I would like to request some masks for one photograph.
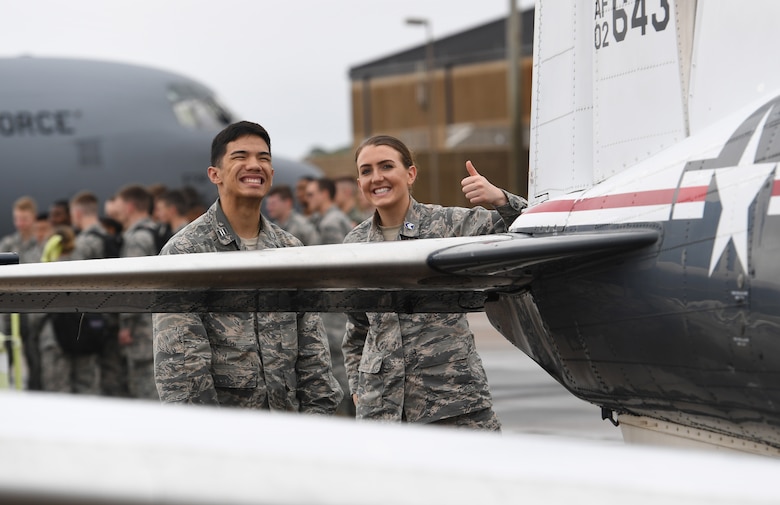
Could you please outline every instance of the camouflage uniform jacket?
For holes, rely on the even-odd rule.
[[[42,252],[42,248],[33,237],[25,241],[18,231],[2,238],[0,241],[0,252],[14,252],[18,253],[20,263],[36,263],[41,261]]]
[[[353,229],[351,220],[336,206],[332,205],[325,213],[320,216],[318,215],[315,221],[316,226],[321,238],[321,244],[338,244],[342,243],[347,234]]]
[[[351,313],[349,317],[343,347],[350,391],[358,396],[357,417],[390,421],[431,422],[492,407],[492,403],[485,373],[465,314],[434,313],[418,314],[372,313]],[[507,193],[509,203],[491,212],[479,206],[472,209],[421,204],[413,199],[400,232],[400,239],[413,239],[484,235],[506,231],[526,203],[524,199]],[[361,223],[346,237],[345,242],[384,241],[375,218]]]
[[[293,210],[285,223],[279,223],[280,227],[300,240],[303,244],[308,246],[321,244],[319,233],[313,224],[306,218],[297,212]]]
[[[153,361],[152,338],[152,318],[150,313],[121,313],[119,317],[119,326],[130,330],[133,340],[132,344],[125,347],[124,351],[131,360],[141,362],[149,362]],[[130,225],[122,234],[122,245],[120,251],[120,257],[136,257],[157,255],[157,247],[155,243],[155,237],[149,229],[156,226],[152,218],[146,217]]]
[[[344,395],[332,374],[327,338],[318,313],[171,313],[154,315],[155,377],[161,401],[168,402],[229,405],[242,407],[327,414],[333,413]],[[240,242],[221,209],[218,200],[208,211],[191,223],[167,243],[160,254],[176,254],[240,250]],[[261,216],[258,249],[300,246],[302,242]]]
[[[123,232],[123,240],[120,253],[120,257],[131,257],[150,256],[157,255],[157,248],[152,230],[158,227],[151,218],[147,217],[134,223]]]
[[[74,249],[70,256],[71,260],[99,259],[105,257],[104,248],[104,242],[101,237],[107,235],[107,232],[98,222],[81,231],[76,237]]]

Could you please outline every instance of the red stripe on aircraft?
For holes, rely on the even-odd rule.
[[[708,190],[708,186],[698,186],[696,187],[685,187],[679,188],[677,203],[683,203],[700,202],[705,200]]]
[[[772,196],[780,196],[780,180],[775,180],[773,184],[772,192]]]
[[[570,212],[576,200],[556,200],[542,203],[524,211],[523,214],[527,214],[541,212],[545,213],[552,212]]]
[[[629,193],[607,195],[579,200],[558,200],[542,203],[525,212],[530,213],[543,212],[547,213],[554,212],[565,212],[621,208],[655,205],[672,205],[676,189],[663,189]],[[691,187],[679,188],[677,203],[688,203],[706,200],[707,186]],[[780,184],[776,183],[775,189],[780,195]]]
[[[595,210],[611,208],[619,208],[639,206],[671,204],[675,191],[674,189],[666,189],[662,190],[656,190],[628,193],[609,195],[605,195],[601,197],[589,198],[577,201],[573,209],[574,211],[587,210]]]

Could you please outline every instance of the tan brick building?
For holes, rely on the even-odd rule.
[[[527,194],[528,158],[528,133],[531,88],[533,9],[522,13],[518,85],[516,92],[520,99],[519,158],[514,180],[510,173],[512,126],[511,120],[507,50],[507,19],[503,18],[433,41],[434,64],[432,72],[434,119],[432,129],[427,85],[426,44],[350,68],[352,106],[353,148],[350,153],[312,157],[307,160],[319,166],[328,176],[351,175],[355,173],[353,153],[356,146],[368,136],[381,133],[397,136],[412,148],[420,174],[415,185],[415,197],[422,201],[431,202],[431,185],[438,179],[438,202],[447,205],[467,205],[460,190],[460,181],[466,174],[464,164],[467,159],[472,160],[479,171],[494,183],[523,195]],[[439,177],[431,178],[430,134],[433,130]]]

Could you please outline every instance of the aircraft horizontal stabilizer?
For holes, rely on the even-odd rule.
[[[315,246],[229,253],[210,253],[31,264],[3,266],[0,270],[0,312],[201,312],[264,311],[320,311],[467,312],[483,310],[485,301],[500,291],[520,289],[530,280],[523,269],[546,262],[625,250],[650,244],[657,239],[656,231],[625,230],[616,232],[534,238],[514,233],[474,237]]]
[[[430,255],[429,264],[440,271],[457,275],[482,276],[498,276],[519,277],[529,275],[531,267],[547,264],[561,260],[581,260],[587,257],[618,253],[651,245],[658,240],[658,231],[650,229],[632,229],[626,230],[580,233],[534,237],[522,234],[511,234],[514,239],[491,242],[480,242],[464,244],[437,251]]]

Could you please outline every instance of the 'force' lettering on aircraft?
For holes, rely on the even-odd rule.
[[[7,137],[28,135],[32,136],[39,135],[49,136],[54,135],[73,135],[75,131],[73,121],[80,113],[68,110],[41,110],[36,112],[28,111],[0,111],[0,136]]]

